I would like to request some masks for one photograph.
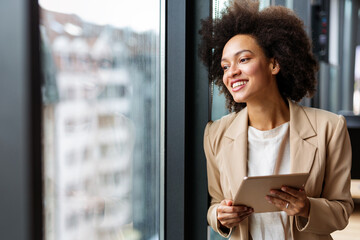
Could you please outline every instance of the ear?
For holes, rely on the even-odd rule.
[[[270,61],[271,72],[273,75],[277,75],[278,74],[280,70],[280,66],[277,60],[273,58],[271,58]]]

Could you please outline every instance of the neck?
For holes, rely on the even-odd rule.
[[[281,98],[276,99],[272,99],[265,101],[260,102],[262,103],[253,103],[247,102],[247,106],[249,118],[249,125],[257,129],[262,130],[269,130],[274,128],[290,120],[290,115],[289,108],[286,102]]]

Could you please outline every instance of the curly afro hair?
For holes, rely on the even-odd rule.
[[[209,81],[214,83],[219,86],[220,92],[225,94],[227,107],[230,112],[233,111],[238,112],[247,105],[244,103],[236,103],[233,99],[231,94],[222,81],[223,73],[221,66],[221,62],[222,52],[225,45],[233,36],[240,34],[244,34],[252,36],[263,50],[267,58],[274,58],[280,66],[280,71],[276,76],[277,83],[280,93],[284,99],[290,99],[297,102],[306,96],[310,97],[314,94],[316,85],[316,73],[318,69],[318,64],[312,53],[311,43],[304,29],[303,22],[296,16],[294,12],[287,8],[279,6],[272,6],[259,11],[259,5],[258,1],[244,0],[234,0],[222,12],[220,18],[216,19],[209,18],[202,20],[202,27],[200,31],[201,39],[199,54],[201,59],[208,69],[209,77]]]

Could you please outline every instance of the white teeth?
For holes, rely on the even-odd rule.
[[[246,81],[239,81],[234,83],[233,82],[232,88],[233,88],[244,85],[248,82]]]

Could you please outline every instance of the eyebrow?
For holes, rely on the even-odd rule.
[[[240,55],[245,52],[249,52],[253,54],[254,53],[250,50],[244,49],[246,50],[241,50],[235,53],[234,56],[234,57],[238,57],[236,56]],[[221,62],[227,60],[226,58],[222,58],[221,61]]]

